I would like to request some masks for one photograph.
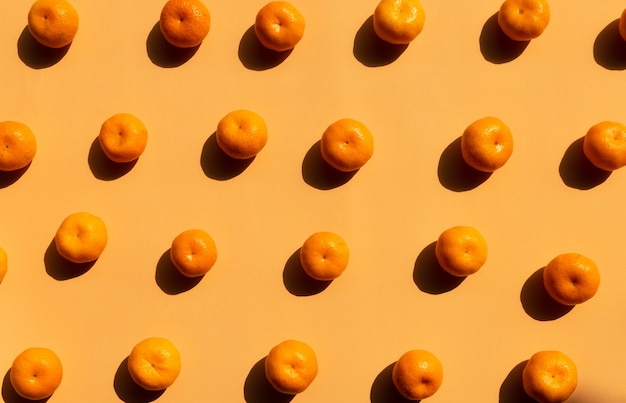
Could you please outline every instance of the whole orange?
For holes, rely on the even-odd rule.
[[[38,42],[45,46],[52,48],[61,48],[70,44],[73,40],[78,30],[79,18],[76,10],[67,0],[36,0],[32,5],[28,14],[28,27],[29,31]]]
[[[60,225],[55,235],[55,242],[58,253],[64,258],[75,263],[86,263],[94,261],[99,257],[105,248],[108,240],[108,236],[106,226],[103,220],[97,216],[86,212],[78,212],[70,215],[65,218]]]
[[[26,167],[33,159],[37,150],[37,144],[36,139],[31,129],[23,123],[11,121],[0,122],[0,171],[14,171]]]
[[[385,41],[394,44],[407,44],[411,42],[422,32],[425,21],[425,12],[419,0],[381,0],[375,9],[373,15],[373,26],[375,34]]]
[[[265,371],[266,377],[270,384],[278,391],[285,394],[295,395],[302,392],[307,389],[316,377],[318,372],[318,364],[316,355],[313,349],[307,344],[301,341],[295,340],[285,340],[272,348],[265,360]]]
[[[547,0],[505,0],[501,6],[497,18],[498,24],[504,33],[513,40],[520,41],[528,41],[536,38],[541,35],[549,23],[550,17],[550,8]]]
[[[206,231],[199,229],[191,229],[182,232],[173,239],[170,251],[170,257],[175,267],[184,275],[188,277],[197,277],[206,274],[214,265],[217,259],[217,250],[215,242],[212,238]]]
[[[142,122],[134,115],[127,113],[120,113],[112,116],[104,121],[101,127],[99,135],[99,142],[103,151],[108,158],[115,162],[122,163],[130,162],[138,159],[145,149],[147,144],[148,136],[147,130]]]
[[[618,28],[621,38],[626,41],[626,9],[624,9],[620,16],[619,21]]]
[[[169,387],[174,383],[181,371],[181,359],[179,351],[176,347],[170,340],[160,337],[151,337],[143,340],[134,346],[128,358],[128,370],[133,381],[146,390],[156,391],[165,389]]]
[[[600,275],[598,267],[592,259],[577,253],[567,253],[556,256],[545,267],[543,273],[543,280],[547,293],[558,302],[564,305],[571,306],[585,302],[594,296],[599,288],[600,280]]]
[[[500,168],[508,161],[512,154],[513,150],[513,137],[511,131],[507,125],[499,119],[494,117],[486,117],[475,121],[468,126],[463,133],[461,139],[461,146],[462,156],[465,162],[475,169],[484,172],[492,172]]]
[[[583,151],[585,155],[591,162],[594,166],[607,171],[613,171],[626,165],[626,125],[618,122],[610,121],[603,121],[592,126],[585,135],[583,141]]]
[[[256,15],[254,27],[254,31],[260,43],[265,47],[271,50],[279,52],[286,51],[294,48],[300,41],[303,37],[305,28],[305,20],[302,14],[291,3],[284,1],[271,1],[261,8]]]
[[[407,399],[412,400],[419,400],[427,398],[435,394],[441,386],[443,379],[443,367],[440,361],[435,355],[428,351],[424,350],[412,350],[403,354],[394,365],[392,371],[392,380],[395,386],[401,395]]]
[[[211,26],[211,17],[208,8],[199,0],[168,0],[162,9],[159,21],[161,31],[167,42],[177,47],[184,48],[190,48],[199,46],[209,33]]]
[[[10,382],[17,394],[26,399],[33,400],[39,400],[49,398],[57,389],[61,383],[63,375],[63,370],[61,362],[59,358],[52,350],[42,347],[32,347],[26,349],[15,358],[11,367],[9,377]]]
[[[548,351],[540,351],[532,355],[524,367],[522,374],[522,381],[525,392],[531,397],[541,403],[560,403],[566,401],[573,393],[577,386],[577,369],[575,364],[570,358],[560,351],[546,350]]]
[[[483,236],[476,228],[469,226],[454,226],[442,232],[439,237],[435,245],[435,252],[437,261],[443,269],[454,276],[463,277],[476,273],[486,262],[488,249],[487,244]]]
[[[343,118],[329,125],[322,135],[320,146],[321,155],[326,162],[337,170],[344,172],[351,172],[360,169],[372,157],[374,149],[374,143],[372,134],[369,130],[362,122],[349,118]]]
[[[8,259],[6,251],[4,249],[0,247],[0,282],[1,284],[8,270]]]
[[[254,157],[263,149],[267,142],[268,136],[268,130],[264,119],[257,113],[247,110],[236,110],[227,114],[219,121],[216,132],[216,139],[219,147],[229,156],[236,159],[248,159]]]
[[[308,237],[300,249],[300,258],[301,264],[305,272],[311,277],[318,280],[327,281],[333,280],[341,275],[347,267],[349,258],[349,249],[344,239],[339,235],[329,232],[324,231],[315,233]]]

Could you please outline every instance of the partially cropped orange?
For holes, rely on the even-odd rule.
[[[321,139],[320,148],[323,159],[330,165],[339,171],[348,172],[356,171],[365,165],[373,155],[374,149],[374,142],[373,137],[370,131],[362,122],[349,118],[344,118],[330,124],[323,134]]]
[[[594,166],[607,171],[612,171],[620,168],[626,165],[626,125],[618,122],[610,121],[602,121],[592,126],[585,135],[583,141],[583,151],[585,155]]]
[[[486,262],[488,249],[486,241],[480,232],[474,227],[461,225],[452,227],[442,232],[439,237],[435,245],[435,252],[437,261],[443,269],[454,276],[463,277],[476,273]]]
[[[37,149],[37,144],[35,136],[31,129],[25,123],[11,121],[0,122],[0,171],[14,171],[28,166],[35,156]]]
[[[217,259],[217,250],[215,242],[207,232],[201,229],[190,229],[183,232],[176,236],[172,242],[170,250],[170,257],[175,267],[184,275],[188,277],[198,277],[207,273],[214,265]]]
[[[621,38],[626,41],[626,9],[624,9],[621,14],[619,20],[618,28]]]
[[[265,47],[271,50],[279,52],[286,51],[294,48],[300,41],[303,37],[305,28],[305,19],[298,9],[292,4],[286,1],[271,1],[261,8],[257,13],[254,26],[254,31],[260,43]]]
[[[392,372],[392,380],[395,386],[401,395],[407,399],[412,400],[421,400],[432,396],[438,391],[443,381],[443,366],[439,359],[429,351],[423,350],[412,350],[403,354],[394,365]]]
[[[266,145],[268,138],[268,131],[267,126],[263,118],[257,113],[247,110],[235,110],[225,115],[218,123],[216,134],[216,140],[220,148],[229,156],[236,159],[248,159],[257,155]]]
[[[301,264],[305,272],[311,277],[318,280],[327,281],[335,279],[341,275],[347,267],[349,259],[349,249],[344,239],[340,236],[332,232],[324,231],[312,234],[305,241],[300,250],[300,258]]]
[[[8,270],[8,257],[6,251],[2,248],[0,246],[0,282],[1,284]]]
[[[394,44],[407,44],[411,42],[422,32],[425,21],[425,12],[419,0],[381,0],[375,9],[373,15],[373,26],[375,34],[385,41]]]
[[[128,370],[133,381],[146,390],[156,391],[165,389],[169,387],[174,383],[181,371],[181,359],[179,351],[175,345],[168,339],[160,337],[151,337],[143,340],[134,346],[128,358]]]
[[[15,358],[11,367],[9,377],[11,384],[18,395],[26,399],[33,400],[39,400],[49,398],[57,389],[61,383],[63,375],[63,368],[60,360],[56,353],[48,348],[40,347],[32,347],[25,350]]]
[[[512,133],[508,126],[500,119],[495,117],[485,117],[472,122],[464,131],[461,138],[461,146],[462,156],[465,162],[475,169],[484,172],[492,172],[500,168],[508,161],[512,154],[513,150],[513,138]]]
[[[52,48],[61,48],[70,44],[73,40],[78,30],[79,20],[78,14],[75,8],[66,0],[36,0],[32,5],[28,14],[28,28],[30,32],[37,41],[43,45]]]
[[[142,121],[134,115],[129,113],[118,113],[105,120],[101,127],[99,135],[99,142],[103,151],[108,158],[115,162],[122,163],[130,162],[136,160],[144,151],[146,147],[148,138],[148,132]]]
[[[523,387],[527,395],[528,395],[540,403],[558,403],[565,402],[573,393],[577,387],[578,379],[577,369],[575,363],[566,355],[560,351],[552,350],[547,350],[534,353],[524,367],[522,374]]]
[[[308,344],[298,340],[293,340],[289,339],[282,342],[273,347],[265,359],[265,371],[266,377],[270,384],[278,391],[285,394],[295,395],[304,391],[308,388],[316,377],[318,372],[318,364],[317,357],[313,349]]]
[[[539,37],[545,30],[550,20],[550,8],[547,0],[505,0],[501,6],[498,15],[497,20],[500,27],[505,34],[512,39],[518,41],[528,41]]]
[[[199,46],[209,33],[211,26],[211,17],[208,8],[199,0],[168,0],[162,9],[159,22],[160,30],[167,42],[177,47],[184,48],[190,48]]]
[[[99,217],[87,212],[78,212],[70,215],[65,218],[60,225],[55,235],[55,242],[58,253],[64,258],[74,263],[86,263],[94,261],[99,257],[105,248],[108,240],[108,235],[106,226],[103,220]]]
[[[585,302],[595,295],[600,285],[600,272],[595,262],[589,257],[576,253],[565,253],[559,255],[554,258],[545,266],[543,274],[544,285],[549,295],[561,304],[571,306]]]

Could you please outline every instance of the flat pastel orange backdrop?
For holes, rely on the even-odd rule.
[[[500,1],[464,2],[423,1],[427,19],[423,33],[406,48],[381,47],[372,34],[370,17],[377,1],[294,1],[308,21],[303,41],[287,56],[269,58],[256,46],[251,27],[262,1],[206,2],[212,14],[212,31],[195,53],[167,51],[156,25],[163,2],[72,0],[80,15],[79,33],[65,54],[41,52],[25,30],[29,0],[5,2],[0,25],[0,119],[26,122],[37,135],[39,150],[31,166],[20,176],[2,174],[0,244],[9,254],[9,272],[0,287],[0,374],[7,374],[14,357],[28,346],[39,345],[55,349],[65,365],[64,381],[50,402],[147,401],[157,396],[139,394],[129,382],[123,363],[134,344],[148,336],[166,336],[179,347],[184,365],[178,381],[158,398],[163,402],[269,402],[261,364],[270,347],[289,337],[308,342],[317,352],[321,371],[312,386],[294,402],[394,402],[389,366],[405,351],[416,348],[429,349],[443,361],[444,385],[429,402],[519,402],[521,363],[537,350],[560,349],[578,364],[580,380],[571,402],[624,403],[626,343],[624,246],[626,170],[602,176],[582,159],[580,139],[590,126],[602,120],[625,121],[626,46],[617,39],[617,20],[625,4],[619,1],[552,1],[552,21],[542,36],[523,47],[507,45],[494,24]],[[600,267],[603,281],[595,298],[567,312],[553,305],[542,295],[538,272],[554,255],[572,251],[590,255]],[[505,167],[488,177],[467,173],[458,157],[458,138],[469,123],[488,114],[500,117],[511,127],[515,138],[515,152]],[[362,120],[375,135],[375,154],[368,164],[352,177],[335,176],[321,165],[316,143],[327,125],[344,116]],[[74,211],[88,211],[105,219],[111,239],[102,257],[83,273],[70,273],[54,254],[53,235],[63,218]],[[481,271],[459,284],[437,275],[433,262],[433,243],[443,229],[460,224],[477,226],[489,243],[489,259]],[[219,155],[213,133],[220,117],[239,107],[254,110],[265,118],[271,133],[266,148],[249,164],[232,164]],[[309,234],[322,229],[342,234],[351,248],[351,264],[341,277],[325,287],[305,281],[297,265],[297,250]],[[117,112],[133,112],[146,124],[150,136],[145,153],[134,166],[113,167],[105,161],[95,142],[102,121]],[[198,227],[212,233],[219,251],[214,269],[198,282],[181,282],[174,274],[166,253],[172,240],[182,230]],[[5,375],[2,392],[5,401],[14,401]]]

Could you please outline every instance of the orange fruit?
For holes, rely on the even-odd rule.
[[[499,119],[494,117],[485,117],[471,123],[464,131],[461,138],[461,146],[462,156],[465,162],[475,169],[484,172],[492,172],[500,168],[508,161],[512,154],[513,150],[513,139],[511,131],[506,124]]]
[[[170,340],[159,337],[151,337],[143,340],[133,347],[128,358],[128,370],[133,381],[146,390],[156,391],[165,389],[171,386],[175,381],[181,370],[181,360],[179,351],[176,347]]]
[[[592,126],[585,135],[583,141],[583,151],[585,155],[591,162],[594,166],[607,171],[613,171],[626,165],[626,125],[617,122],[609,121],[603,121]]]
[[[216,244],[208,233],[200,229],[191,229],[183,232],[176,236],[172,243],[170,251],[170,257],[175,267],[184,275],[188,277],[197,277],[206,274],[213,266],[217,259],[217,253]]]
[[[373,16],[373,26],[375,34],[385,41],[394,44],[407,44],[414,40],[422,31],[425,23],[425,13],[421,3],[417,0],[381,0],[375,9]]]
[[[61,383],[63,374],[63,370],[61,362],[58,356],[50,349],[41,347],[32,347],[25,350],[16,357],[13,362],[10,371],[9,377],[11,384],[18,395],[26,399],[33,400],[40,400],[50,397],[57,389]]]
[[[267,142],[268,136],[268,130],[265,122],[261,116],[254,112],[247,110],[235,110],[224,116],[218,123],[216,134],[216,139],[219,147],[229,156],[236,159],[248,159],[254,157],[263,149]]]
[[[575,364],[570,358],[560,351],[541,351],[532,355],[526,364],[522,372],[522,381],[525,392],[531,397],[541,403],[558,403],[566,401],[572,394],[577,386],[577,369]]]
[[[336,234],[329,232],[317,232],[308,237],[300,249],[300,262],[305,272],[311,277],[318,280],[329,281],[339,277],[347,267],[349,258],[349,249],[346,243],[342,237]]]
[[[1,284],[7,272],[8,268],[8,258],[6,252],[3,248],[0,247],[0,282]]]
[[[77,11],[70,3],[65,0],[36,0],[32,5],[28,14],[28,29],[35,39],[44,46],[52,48],[61,48],[70,44],[73,40],[78,30],[79,19]]]
[[[120,113],[112,116],[103,122],[99,135],[99,142],[103,151],[108,158],[115,162],[122,163],[130,162],[138,159],[145,149],[147,143],[148,135],[147,130],[142,122],[134,115],[127,113]]]
[[[443,367],[439,359],[429,351],[423,350],[412,350],[403,354],[394,365],[392,371],[392,379],[393,383],[401,395],[407,399],[412,400],[419,400],[427,398],[435,394],[442,384],[443,378]]]
[[[626,9],[624,9],[621,15],[620,15],[618,27],[619,32],[622,39],[626,41]]]
[[[254,26],[254,31],[260,43],[267,48],[279,52],[286,51],[294,48],[300,41],[304,34],[305,24],[305,20],[303,16],[291,3],[284,1],[271,1],[261,8],[257,13]]]
[[[282,393],[294,395],[302,392],[308,388],[318,374],[318,364],[316,355],[313,349],[307,344],[297,340],[285,340],[272,348],[265,360],[265,369],[266,377],[270,384],[278,391]]]
[[[323,159],[330,165],[336,169],[343,172],[350,172],[360,169],[372,157],[374,148],[373,137],[368,128],[362,123],[356,120],[348,118],[344,118],[332,123],[324,132],[321,139],[320,148]]]
[[[166,41],[175,46],[181,48],[190,48],[199,46],[209,33],[211,25],[211,19],[209,10],[200,0],[168,0],[161,11],[159,23],[160,23],[160,29]]]
[[[441,233],[435,245],[435,250],[436,258],[441,267],[447,272],[455,276],[462,277],[473,274],[479,270],[486,263],[488,249],[487,244],[481,233],[476,228],[469,226],[454,226]]]
[[[595,295],[599,287],[600,281],[600,274],[597,266],[593,260],[588,257],[575,253],[566,253],[557,256],[550,261],[545,267],[543,273],[543,280],[546,290],[550,296],[558,302],[564,305],[571,306],[585,302]]]
[[[11,121],[0,122],[0,171],[14,171],[25,167],[30,164],[36,153],[37,149],[37,145],[35,137],[33,133],[29,127],[23,123]]]
[[[517,41],[528,41],[536,38],[541,35],[549,23],[550,17],[550,8],[547,0],[505,0],[501,6],[497,18],[498,24],[504,33],[510,38]]]
[[[87,263],[96,260],[102,253],[107,243],[108,239],[107,230],[105,224],[101,218],[86,212],[78,212],[70,215],[65,218],[60,225],[55,235],[55,242],[58,253],[64,258],[74,263]]]

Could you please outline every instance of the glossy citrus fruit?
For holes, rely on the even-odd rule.
[[[180,273],[188,277],[197,277],[206,274],[214,265],[217,259],[217,250],[215,242],[212,238],[206,231],[199,229],[190,229],[183,232],[176,236],[172,242],[170,250],[170,257],[173,263]]]
[[[349,258],[349,249],[344,239],[339,235],[329,232],[317,232],[308,237],[305,241],[300,250],[300,258],[301,264],[305,272],[311,277],[318,280],[327,281],[333,280],[341,275],[347,267]]]
[[[36,139],[31,129],[23,123],[11,121],[0,122],[0,171],[14,171],[26,167],[33,159],[37,150],[37,144]]]
[[[492,172],[500,168],[508,161],[512,154],[513,150],[513,137],[511,131],[507,125],[499,119],[494,117],[485,117],[471,123],[464,131],[461,138],[461,146],[462,156],[466,163],[475,169],[484,172]]]
[[[55,235],[55,242],[58,253],[64,258],[75,263],[86,263],[94,261],[101,255],[107,243],[108,239],[107,229],[103,220],[95,215],[85,212],[78,212],[70,215],[65,218],[60,225]]]
[[[78,14],[75,8],[66,0],[36,0],[32,5],[28,14],[28,28],[30,32],[37,41],[43,45],[52,48],[60,48],[69,45],[73,40],[78,30],[79,20]]]
[[[626,41],[626,9],[624,9],[620,16],[619,21],[618,28],[621,38]]]
[[[298,44],[304,35],[305,25],[305,20],[303,16],[291,3],[284,1],[271,1],[261,8],[257,13],[254,26],[254,31],[260,43],[265,47],[274,51],[280,52],[292,49]]]
[[[160,16],[160,29],[167,42],[177,47],[184,48],[190,48],[199,46],[209,33],[211,26],[211,17],[208,9],[200,0],[168,0],[162,9]]]
[[[51,349],[40,347],[32,347],[25,350],[15,358],[11,367],[9,377],[11,384],[18,395],[26,399],[33,400],[40,400],[50,397],[57,389],[61,383],[63,375],[63,370],[61,362],[58,356]]]
[[[560,351],[541,351],[532,355],[524,367],[522,374],[523,387],[526,393],[531,397],[541,403],[560,403],[566,401],[573,393],[577,386],[577,369],[575,364],[570,358]]]
[[[375,9],[373,16],[373,25],[376,35],[385,41],[394,44],[407,44],[411,42],[422,32],[425,21],[425,13],[421,3],[417,0],[381,0]]]
[[[469,226],[454,226],[441,233],[435,245],[435,252],[437,261],[443,269],[454,276],[463,277],[476,273],[486,262],[488,249],[486,241],[479,231],[473,227]]]
[[[545,267],[543,273],[543,279],[546,290],[552,298],[564,305],[571,306],[585,302],[594,296],[599,288],[600,280],[600,275],[598,267],[592,259],[577,253],[566,253],[557,256],[550,261]]]
[[[547,0],[505,0],[500,9],[498,15],[497,20],[500,27],[505,34],[512,39],[518,41],[528,41],[536,38],[541,35],[547,26],[550,20],[550,8]]]
[[[219,147],[229,156],[236,159],[248,159],[254,157],[263,149],[267,142],[268,136],[268,130],[264,119],[257,113],[247,110],[236,110],[227,114],[219,121],[216,132],[216,139]]]
[[[332,123],[324,132],[321,139],[320,148],[323,159],[330,165],[339,171],[350,172],[360,169],[372,157],[374,149],[373,137],[370,131],[362,122],[349,118],[345,118]]]
[[[608,171],[613,171],[626,165],[626,125],[618,122],[608,121],[603,121],[592,126],[585,135],[583,141],[583,151],[586,157],[598,168]]]
[[[403,354],[394,365],[392,371],[392,380],[395,386],[401,395],[407,399],[412,400],[419,400],[427,398],[435,394],[442,384],[443,378],[443,367],[440,361],[435,355],[428,351],[424,350],[412,350]]]
[[[285,394],[295,395],[302,392],[308,388],[318,374],[318,364],[316,355],[313,349],[306,343],[296,340],[285,340],[272,348],[265,360],[265,369],[266,377],[270,384],[278,391]]]
[[[138,159],[145,149],[147,144],[148,136],[147,130],[143,123],[134,115],[127,113],[120,113],[112,116],[103,122],[99,135],[99,142],[103,151],[108,158],[115,162],[122,163],[130,162]]]
[[[177,378],[181,370],[181,359],[179,351],[176,347],[170,340],[160,337],[151,337],[143,340],[133,347],[128,358],[128,370],[133,381],[146,390],[156,391],[165,389],[171,386]]]
[[[8,270],[8,257],[6,251],[2,248],[0,246],[0,282],[1,284]]]

